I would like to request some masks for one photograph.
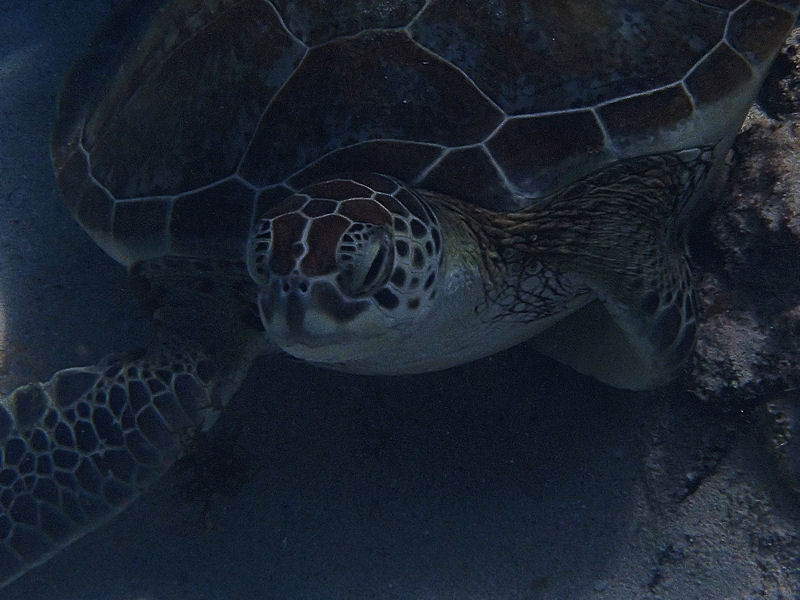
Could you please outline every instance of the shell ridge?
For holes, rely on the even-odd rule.
[[[296,35],[295,34],[288,25],[284,17],[279,10],[272,0],[265,0],[267,5],[271,7],[274,12],[276,17],[286,33],[297,43],[307,48],[307,49],[311,47],[301,38]]]
[[[419,10],[409,21],[404,27],[411,38],[410,28],[413,27],[417,20],[427,11],[431,4],[432,4],[433,0],[426,0],[423,6]]]
[[[291,173],[283,180],[276,184],[269,184],[263,188],[256,188],[260,191],[282,184],[296,191],[295,187],[291,180],[300,176],[305,172],[314,168],[336,153],[378,142],[383,142],[414,147],[419,147],[438,148],[442,152],[446,152],[452,149],[447,146],[426,142],[419,142],[411,140],[392,138],[372,138],[361,140],[355,143],[345,145],[328,151],[311,161],[305,164],[302,168],[295,172]],[[391,173],[383,173],[387,175],[391,175]]]
[[[461,68],[456,65],[452,62],[447,60],[419,41],[410,31],[406,30],[406,35],[412,43],[437,61],[451,68],[457,73],[475,89],[483,99],[489,103],[495,110],[505,118],[509,116],[491,96],[477,84],[475,80]]]
[[[275,92],[267,103],[258,120],[255,126],[248,142],[242,153],[240,158],[233,172],[236,175],[251,186],[255,185],[241,175],[240,171],[248,156],[256,136],[255,136],[270,109],[299,71],[310,53],[310,49],[305,45],[306,50],[296,65],[292,73],[281,85]]]

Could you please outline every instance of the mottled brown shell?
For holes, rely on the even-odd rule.
[[[519,208],[591,171],[621,158],[701,145],[714,145],[737,128],[770,62],[800,9],[800,0],[176,0],[167,3],[141,0],[124,2],[67,81],[52,145],[56,173],[70,210],[105,250],[124,263],[167,254],[225,257],[241,256],[251,225],[264,210],[301,187],[342,172],[380,172],[418,186],[500,210]]]

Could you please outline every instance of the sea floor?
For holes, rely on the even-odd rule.
[[[523,346],[482,361],[436,374],[399,378],[359,377],[318,370],[281,356],[261,359],[219,424],[219,431],[124,514],[1,591],[4,600],[364,600],[781,599],[800,599],[800,504],[781,484],[756,424],[712,403],[701,403],[677,388],[651,395],[612,390],[534,354]],[[60,81],[112,3],[107,0],[5,0],[0,20],[0,389],[5,392],[28,380],[48,378],[58,368],[89,363],[108,353],[139,346],[147,342],[146,321],[128,295],[125,272],[91,243],[61,205],[51,172],[47,145]]]

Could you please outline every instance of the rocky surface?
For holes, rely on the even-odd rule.
[[[778,468],[786,484],[800,495],[800,298],[800,51],[800,30],[796,31],[787,43],[761,93],[759,105],[752,109],[731,151],[727,182],[715,208],[699,226],[694,237],[695,255],[700,267],[698,294],[704,312],[689,386],[700,399],[750,415],[759,425],[757,433],[777,460]]]
[[[800,188],[800,119],[775,120],[754,107],[733,147],[729,181],[714,212],[699,227],[707,239],[698,241],[706,247],[694,254],[700,266],[698,294],[704,314],[698,340],[693,377],[699,394],[705,397],[738,402],[748,401],[770,390],[793,387],[800,378],[797,359],[800,346]]]

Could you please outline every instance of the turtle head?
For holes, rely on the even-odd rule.
[[[250,236],[247,253],[248,271],[259,288],[258,301],[260,316],[269,338],[290,354],[314,362],[346,367],[354,362],[368,362],[417,327],[429,309],[436,294],[442,257],[442,237],[435,213],[424,199],[392,178],[370,174],[351,178],[333,179],[312,185],[291,196],[261,217]]]

